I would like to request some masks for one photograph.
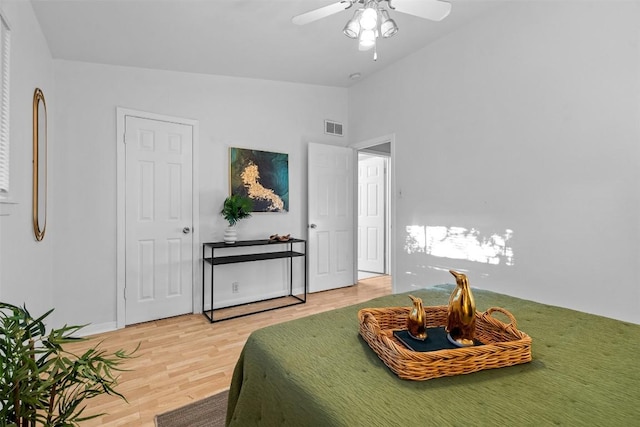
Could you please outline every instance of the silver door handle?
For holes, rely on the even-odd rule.
[[[317,228],[317,225],[312,223],[312,224],[309,225],[309,228],[313,229]]]
[[[189,234],[191,230],[190,229],[189,227],[184,227],[182,231],[185,234]]]

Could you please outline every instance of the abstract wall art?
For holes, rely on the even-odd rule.
[[[235,195],[241,195],[253,199],[253,212],[288,212],[289,208],[288,154],[230,147],[230,194]]]

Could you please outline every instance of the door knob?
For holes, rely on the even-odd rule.
[[[312,224],[309,225],[309,228],[313,229],[317,228],[317,225],[312,223]]]
[[[189,234],[191,230],[190,229],[189,227],[184,227],[182,231],[185,234]]]

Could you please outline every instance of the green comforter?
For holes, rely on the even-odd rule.
[[[531,336],[533,361],[526,364],[425,381],[402,380],[389,370],[358,334],[357,310],[366,307],[410,306],[407,294],[391,295],[360,304],[264,328],[255,332],[249,337],[235,369],[229,395],[227,426],[362,426],[463,425],[538,426],[556,425],[623,426],[640,425],[640,326],[584,313],[474,289],[477,310],[482,312],[494,305],[509,310],[517,320],[519,329]],[[411,293],[424,299],[425,306],[447,304],[452,287],[444,286]]]

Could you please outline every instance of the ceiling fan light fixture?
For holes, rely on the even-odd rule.
[[[380,31],[384,38],[388,38],[394,35],[398,32],[398,28],[394,20],[389,17],[388,11],[384,9],[380,11],[381,16],[381,20]]]
[[[393,37],[399,30],[397,24],[389,15],[389,9],[395,11],[434,21],[440,21],[449,15],[451,11],[451,0],[334,0],[334,3],[294,16],[291,21],[297,25],[304,25],[351,8],[355,5],[362,8],[356,10],[353,16],[347,23],[343,29],[343,33],[350,38],[359,40],[359,51],[374,49],[374,60],[377,60],[377,39],[380,35],[384,38]]]
[[[360,22],[360,18],[362,14],[362,9],[358,9],[354,14],[353,18],[347,22],[342,32],[348,37],[353,39],[357,39],[359,35],[361,29]]]
[[[378,21],[378,16],[377,3],[374,1],[369,1],[361,15],[360,20],[360,26],[365,30],[372,30],[377,27]]]
[[[358,50],[362,52],[368,51],[372,49],[375,44],[374,42],[374,45],[370,45],[368,46],[361,44],[358,45]]]
[[[368,50],[375,46],[376,40],[376,35],[374,30],[363,30],[360,35],[359,40],[359,50],[364,51]]]

